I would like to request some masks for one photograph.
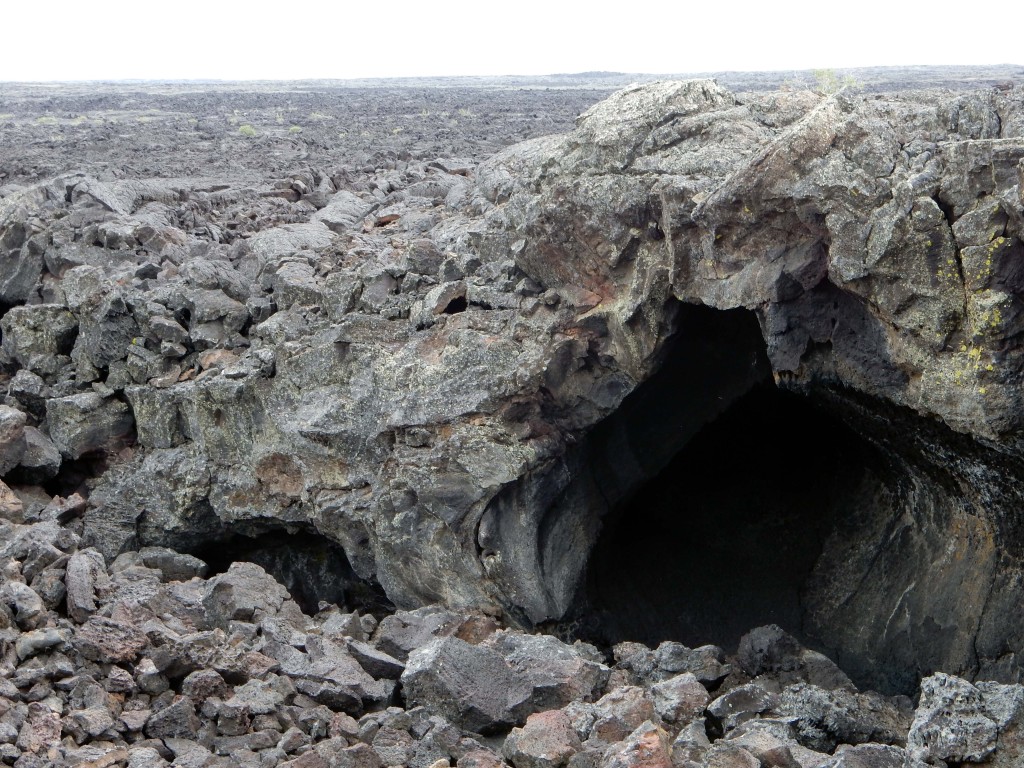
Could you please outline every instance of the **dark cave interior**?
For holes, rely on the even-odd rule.
[[[592,450],[600,477],[616,472],[605,467],[627,452],[648,470],[644,482],[619,483],[606,497],[619,499],[602,520],[602,530],[588,562],[580,634],[604,646],[631,639],[653,646],[666,639],[692,644],[714,643],[734,651],[741,635],[757,626],[774,622],[813,647],[805,629],[803,593],[830,533],[859,497],[858,490],[878,465],[872,446],[827,410],[806,397],[778,388],[772,378],[756,316],[745,310],[724,311],[682,305],[676,334],[657,373],[630,395],[614,415],[592,432]]]
[[[211,575],[224,572],[235,562],[252,562],[263,568],[285,587],[305,614],[314,615],[319,609],[320,603],[336,604],[349,611],[353,610],[382,616],[395,610],[379,585],[367,582],[356,575],[342,547],[322,535],[302,530],[290,532],[280,528],[249,536],[236,534],[191,552],[210,566]]]
[[[741,635],[755,626],[774,623],[804,640],[802,592],[837,518],[861,481],[867,459],[862,441],[839,421],[800,397],[766,383],[758,385],[702,430],[672,460],[666,468],[615,507],[608,516],[589,563],[587,586],[588,605],[596,612],[605,644],[631,639],[653,646],[666,639],[697,645],[710,642],[734,649]]]

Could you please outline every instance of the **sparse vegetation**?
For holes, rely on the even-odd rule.
[[[288,129],[289,134],[297,134],[302,132],[302,127],[295,125],[291,125]]]
[[[861,84],[857,79],[850,75],[839,75],[834,69],[817,69],[811,71],[816,84],[815,90],[821,93],[828,95],[836,93],[845,88],[860,88]]]
[[[248,138],[255,138],[258,134],[257,130],[253,126],[249,124],[243,124],[239,129],[239,133],[244,136]]]

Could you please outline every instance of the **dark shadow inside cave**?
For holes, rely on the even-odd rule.
[[[380,586],[360,578],[353,569],[342,547],[320,535],[306,531],[290,532],[276,529],[252,536],[234,535],[190,552],[210,565],[211,575],[225,572],[233,562],[253,562],[261,567],[287,588],[290,595],[307,615],[316,614],[321,603],[336,604],[346,610],[372,614],[379,619],[395,610]]]
[[[834,416],[805,397],[778,389],[767,365],[761,333],[754,314],[741,310],[723,312],[700,307],[682,307],[678,333],[657,373],[628,397],[621,408],[589,436],[599,477],[616,456],[660,457],[671,440],[682,438],[668,457],[651,459],[646,481],[605,497],[620,498],[602,520],[602,530],[588,562],[580,634],[604,646],[631,639],[653,646],[666,639],[693,645],[715,643],[733,651],[741,635],[757,626],[774,622],[810,645],[816,645],[804,630],[802,593],[837,521],[846,517],[876,476],[877,460],[869,444]]]

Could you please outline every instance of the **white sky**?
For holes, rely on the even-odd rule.
[[[1013,0],[968,3],[937,0],[793,0],[668,2],[627,0],[568,4],[553,0],[464,1],[346,0],[53,0],[0,0],[0,22],[5,30],[0,47],[0,80],[177,79],[276,79],[464,75],[543,74],[597,70],[656,73],[824,68],[916,64],[987,64],[1024,62],[1018,36],[1024,25],[1024,3]]]

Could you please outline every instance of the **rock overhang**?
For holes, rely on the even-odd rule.
[[[982,551],[975,570],[950,569],[942,579],[1006,585],[942,607],[921,599],[908,626],[955,635],[958,652],[926,662],[969,673],[985,666],[952,625],[977,613],[972,603],[1003,605],[1015,593],[1016,556],[996,567],[1013,537],[1005,531],[1018,499],[1017,472],[1021,410],[1019,349],[1022,120],[1019,94],[834,96],[797,92],[741,99],[706,80],[628,88],[581,116],[575,132],[509,148],[482,164],[460,198],[425,213],[409,198],[395,220],[366,195],[340,200],[348,217],[289,222],[224,249],[185,249],[169,234],[153,264],[180,273],[155,280],[136,263],[89,261],[103,276],[65,297],[81,328],[70,355],[81,387],[97,383],[106,406],[125,397],[133,409],[140,449],[99,481],[87,520],[92,540],[115,551],[139,538],[172,543],[266,524],[312,527],[342,544],[359,575],[380,581],[399,606],[433,601],[505,611],[530,623],[561,618],[569,612],[600,522],[598,516],[553,517],[547,513],[586,471],[578,447],[659,367],[670,339],[688,332],[677,303],[756,313],[769,363],[781,385],[832,406],[904,470],[902,508],[919,569],[941,560],[940,543],[953,534],[958,561]],[[208,202],[211,210],[262,203],[251,185],[210,193],[207,182],[100,183],[76,177],[42,186],[16,203],[67,206],[106,253],[150,234],[137,214],[185,197]],[[885,613],[915,578],[902,572],[847,622]],[[4,199],[5,248],[34,253],[15,207]],[[1016,663],[997,643],[1007,632],[994,623],[984,663],[1009,673]],[[156,318],[174,319],[189,335],[178,358],[156,330]],[[575,558],[549,571],[551,532],[574,543]],[[445,297],[464,290],[465,310],[447,314]],[[62,252],[59,224],[43,258]],[[912,437],[892,436],[884,427],[895,418]],[[340,196],[323,176],[306,184]],[[935,418],[954,430],[930,429]]]

